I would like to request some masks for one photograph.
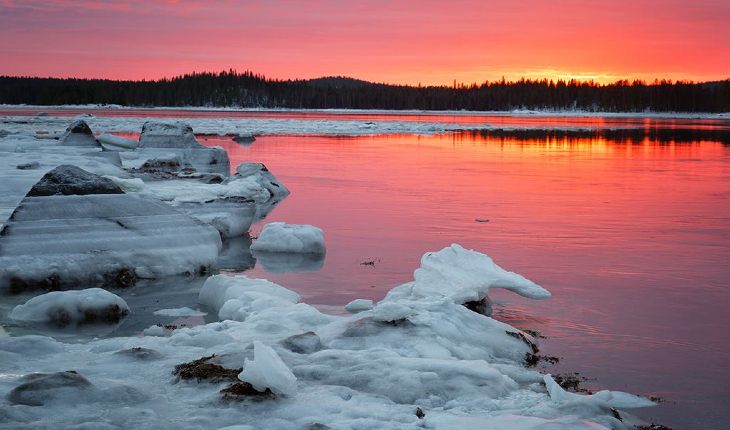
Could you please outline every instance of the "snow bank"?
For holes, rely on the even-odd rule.
[[[281,222],[267,223],[258,237],[251,246],[252,251],[292,253],[323,254],[325,251],[323,230],[310,225],[305,225],[289,224]]]
[[[269,388],[274,394],[284,396],[290,397],[295,395],[297,387],[296,382],[296,377],[271,347],[265,345],[259,341],[254,341],[254,360],[245,359],[243,370],[238,377],[241,381],[250,383],[257,390],[263,392]]]
[[[116,323],[127,316],[129,312],[129,307],[123,299],[112,293],[99,288],[84,289],[86,290],[52,292],[34,297],[24,304],[16,306],[10,313],[11,318],[18,321],[38,323],[50,323],[63,326],[73,323]]]

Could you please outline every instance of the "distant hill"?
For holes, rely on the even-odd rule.
[[[363,80],[341,76],[329,76],[311,79],[306,81],[309,85],[322,88],[324,87],[328,87],[340,89],[347,89],[358,88],[376,85],[376,84]]]
[[[230,70],[218,73],[197,73],[153,81],[123,81],[96,79],[71,79],[0,76],[0,104],[60,105],[69,104],[113,104],[127,106],[199,106],[326,109],[459,110],[499,111],[519,109],[540,110],[574,110],[612,112],[676,111],[689,112],[730,112],[730,80],[700,83],[660,81],[650,84],[639,81],[619,81],[605,86],[590,82],[531,80],[485,82],[481,84],[421,87],[381,84],[340,76],[332,76],[306,80],[273,80],[254,73]]]

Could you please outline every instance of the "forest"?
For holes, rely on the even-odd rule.
[[[58,105],[75,104],[108,104],[142,107],[166,106],[331,109],[458,110],[484,111],[525,109],[534,110],[574,110],[612,112],[730,112],[730,80],[701,83],[663,80],[651,82],[621,80],[610,84],[580,81],[526,80],[510,81],[502,80],[468,85],[455,83],[451,86],[419,86],[381,84],[343,77],[330,77],[306,80],[277,80],[247,71],[228,70],[217,73],[193,73],[167,79],[134,81],[126,80],[22,77],[0,76],[0,104]]]

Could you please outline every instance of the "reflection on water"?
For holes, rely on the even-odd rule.
[[[310,136],[263,136],[247,148],[222,137],[201,137],[206,144],[226,146],[234,165],[243,161],[261,161],[293,191],[265,220],[313,224],[324,229],[328,255],[320,271],[288,274],[259,263],[246,274],[267,278],[299,291],[305,301],[338,307],[357,297],[378,300],[394,285],[410,280],[422,254],[456,242],[489,254],[502,266],[531,278],[554,292],[551,301],[533,302],[499,290],[494,293],[495,317],[543,333],[543,352],[561,357],[557,371],[577,371],[595,379],[594,385],[663,397],[670,402],[641,414],[677,428],[716,428],[730,423],[730,414],[724,407],[730,399],[730,377],[727,372],[730,349],[725,341],[730,315],[725,309],[730,299],[730,147],[708,135],[649,131],[640,135],[616,131],[596,133],[464,133],[429,137],[406,135],[345,138]]]

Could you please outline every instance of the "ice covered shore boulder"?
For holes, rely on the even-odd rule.
[[[129,286],[139,278],[155,278],[169,275],[198,272],[214,263],[221,247],[221,238],[216,230],[186,215],[159,201],[126,194],[112,181],[73,166],[63,165],[49,172],[31,189],[12,214],[0,232],[0,288],[15,291],[34,289],[58,289],[68,284],[81,283],[88,285]]]
[[[60,138],[60,146],[85,146],[97,148],[101,146],[94,136],[92,131],[88,124],[83,120],[80,119],[75,121],[68,127]]]
[[[90,288],[90,289],[67,291],[57,291],[44,294],[32,298],[24,304],[16,306],[10,313],[10,318],[19,321],[34,323],[47,323],[61,326],[65,326],[70,324],[105,323],[113,324],[117,323],[129,314],[129,306],[121,297],[100,288]]]
[[[196,140],[191,126],[181,122],[169,123],[149,121],[144,124],[139,140],[139,155],[137,168],[141,168],[147,160],[180,160],[180,166],[168,166],[171,170],[184,169],[191,169],[198,172],[219,174],[227,177],[230,173],[230,163],[227,153],[223,148],[217,147],[209,148],[202,145]]]
[[[325,250],[323,231],[316,227],[309,225],[288,224],[283,222],[273,222],[265,225],[257,240],[251,245],[251,250],[256,252],[289,253],[324,254]]]

